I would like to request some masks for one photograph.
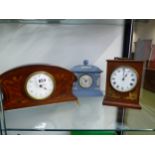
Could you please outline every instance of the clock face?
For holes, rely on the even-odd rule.
[[[39,100],[45,99],[49,97],[53,92],[55,87],[55,81],[52,75],[46,72],[38,71],[40,72],[35,72],[31,74],[28,78],[26,82],[26,91],[29,96],[34,99]]]
[[[89,75],[85,74],[86,75],[82,75],[79,79],[79,83],[81,87],[86,88],[90,88],[92,86],[93,82],[93,78]]]
[[[121,66],[117,68],[112,72],[112,73],[110,77],[110,81],[111,85],[116,91],[123,92],[128,92],[134,89],[137,83],[138,79],[138,75],[135,69],[131,67],[125,66]]]

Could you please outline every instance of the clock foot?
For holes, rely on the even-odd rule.
[[[78,105],[80,105],[80,104],[79,100],[77,100],[74,102]]]
[[[77,91],[73,90],[73,94],[77,97],[96,97],[103,96],[103,93],[100,91],[99,90],[91,91],[85,90],[87,91],[82,90],[84,91]]]
[[[140,109],[141,109],[141,105],[140,107],[139,103],[134,103],[136,104],[130,103],[120,102],[112,101],[104,100],[103,103],[103,105],[114,106],[126,108]]]

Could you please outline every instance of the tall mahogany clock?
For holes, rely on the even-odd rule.
[[[43,64],[37,64],[35,65],[31,65],[21,66],[7,71],[0,75],[0,84],[4,98],[3,101],[5,111],[6,110],[20,108],[34,106],[42,105],[59,102],[68,101],[76,101],[77,99],[72,93],[72,88],[73,84],[76,80],[76,76],[70,71],[66,69],[56,66],[47,65]]]
[[[104,105],[116,106],[120,107],[124,107],[140,109],[141,107],[139,103],[140,91],[142,82],[143,66],[143,61],[138,61],[123,59],[117,59],[113,60],[107,60],[107,71],[106,93],[103,102]]]

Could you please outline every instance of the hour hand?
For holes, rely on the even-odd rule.
[[[42,84],[40,84],[39,87],[44,89],[47,90],[47,88],[45,86],[44,88]]]
[[[124,81],[128,74],[127,72],[125,75],[125,70],[123,68],[123,76],[122,81]]]
[[[123,72],[123,76],[122,74],[123,78],[122,76],[122,81],[124,81],[125,69],[126,68],[122,68]]]
[[[125,74],[122,79],[122,81],[124,81],[128,74]]]

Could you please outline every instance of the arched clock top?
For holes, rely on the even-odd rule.
[[[34,65],[28,65],[17,67],[7,71],[0,75],[0,81],[1,87],[4,97],[3,104],[4,102],[4,109],[6,110],[20,108],[34,106],[42,105],[46,104],[62,102],[67,101],[73,101],[78,99],[72,94],[72,88],[73,84],[76,80],[76,76],[70,71],[61,67],[42,64],[36,64]]]
[[[91,96],[89,97],[96,96],[103,96],[103,94],[101,90],[100,89],[101,73],[103,72],[99,67],[89,64],[89,61],[84,59],[83,64],[82,64],[74,66],[71,70],[73,71],[77,78],[78,79],[77,82],[74,83],[73,92],[75,95],[79,97],[83,96]]]

